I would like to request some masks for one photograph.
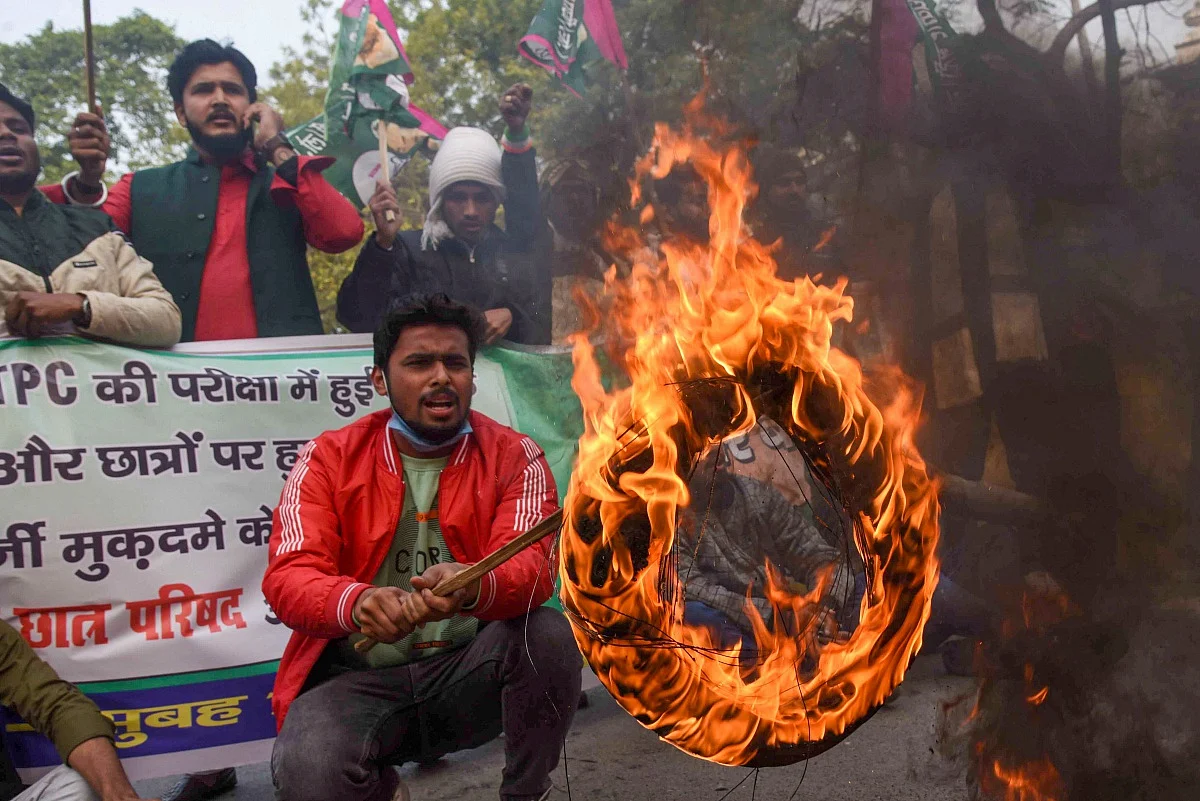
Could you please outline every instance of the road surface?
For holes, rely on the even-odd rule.
[[[755,790],[753,771],[720,766],[695,759],[660,741],[621,710],[588,673],[590,706],[578,712],[567,742],[567,758],[554,773],[551,801],[722,801],[809,799],[836,801],[964,801],[966,790],[961,771],[946,765],[931,753],[932,733],[939,703],[972,690],[973,680],[945,676],[938,657],[918,658],[895,698],[846,741],[808,763],[759,771]],[[497,798],[503,758],[503,739],[477,749],[453,754],[429,769],[409,764],[400,769],[415,801],[468,801]],[[267,764],[240,767],[240,785],[221,801],[271,801],[273,790]],[[171,787],[172,779],[160,779],[137,783],[144,797],[153,797]]]

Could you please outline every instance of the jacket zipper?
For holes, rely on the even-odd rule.
[[[29,221],[22,215],[18,220],[17,228],[25,242],[26,246],[34,257],[33,264],[42,279],[48,294],[54,293],[48,270],[48,266],[43,259],[35,237],[31,233]]]

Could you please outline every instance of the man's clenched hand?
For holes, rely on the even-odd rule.
[[[396,194],[391,185],[380,180],[377,184],[376,190],[370,200],[369,205],[376,226],[375,239],[377,244],[384,249],[391,249],[401,225],[400,216],[400,208]],[[392,212],[392,218],[388,219],[388,211]]]
[[[480,587],[480,581],[476,580],[469,586],[444,597],[435,596],[432,591],[437,586],[467,569],[467,565],[451,562],[435,564],[420,575],[413,578],[411,582],[414,591],[405,599],[404,610],[405,620],[416,629],[427,623],[445,620],[459,613],[464,605],[469,604],[478,598]]]
[[[484,312],[485,330],[483,345],[489,345],[504,337],[510,329],[513,319],[512,312],[506,308],[489,309]]]
[[[79,174],[75,180],[82,194],[99,193],[110,150],[111,142],[102,114],[83,112],[77,115],[67,136],[70,153],[79,166]]]
[[[413,627],[407,623],[404,611],[405,602],[410,593],[395,587],[378,587],[365,590],[357,599],[352,615],[359,625],[362,633],[377,642],[392,643],[402,639],[412,632]]]
[[[6,323],[11,334],[28,338],[37,338],[48,329],[57,324],[69,322],[81,314],[83,307],[83,295],[71,293],[45,293],[26,291],[17,293],[10,301],[5,310]]]
[[[518,83],[512,86],[502,94],[500,104],[500,112],[511,135],[516,136],[523,132],[527,118],[532,108],[533,90],[528,84]]]

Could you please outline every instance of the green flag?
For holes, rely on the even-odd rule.
[[[565,87],[580,96],[585,88],[583,66],[601,59],[608,60],[622,69],[627,69],[627,60],[610,0],[544,0],[543,6],[531,23],[528,33],[520,41],[518,47],[520,53],[559,78]]]
[[[416,152],[430,152],[447,131],[438,121],[409,102],[408,86],[414,78],[393,20],[384,0],[346,0],[341,10],[338,39],[335,47],[324,114],[288,131],[288,137],[301,155],[328,155],[338,160],[324,172],[326,179],[357,206],[364,206],[373,194],[380,171],[378,151],[379,126],[384,126],[389,154],[389,173],[394,176]]]

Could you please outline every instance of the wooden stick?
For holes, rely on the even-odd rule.
[[[91,15],[90,0],[83,0],[85,60],[85,70],[88,111],[94,114],[98,114],[95,81],[95,63]]]
[[[1034,523],[1043,518],[1047,512],[1045,505],[1040,499],[1014,490],[996,486],[980,481],[971,481],[956,475],[946,474],[941,477],[943,482],[941,497],[945,510],[949,513],[970,519],[999,523],[1022,524]]]
[[[454,576],[438,584],[432,591],[436,597],[446,597],[466,587],[489,572],[559,529],[562,523],[563,513],[561,507],[525,532],[486,556],[483,559]],[[366,654],[378,643],[374,640],[367,638],[355,643],[356,651]]]
[[[376,129],[378,138],[381,174],[385,184],[390,184],[391,179],[390,174],[390,161],[388,153],[386,126],[386,120],[380,119]],[[385,215],[387,222],[395,221],[395,212],[389,209]]]

